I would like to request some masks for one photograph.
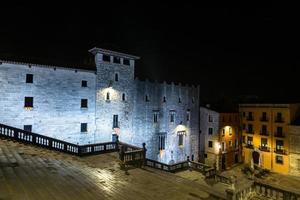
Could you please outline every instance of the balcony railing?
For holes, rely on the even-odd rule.
[[[254,121],[254,117],[252,116],[247,116],[246,119],[248,121]]]
[[[262,151],[270,152],[270,148],[266,146],[259,146],[259,149]]]
[[[246,146],[244,147],[251,149],[255,148],[254,147],[253,144],[246,144]]]
[[[269,136],[269,132],[267,131],[260,131],[260,135],[267,136]]]
[[[276,137],[280,138],[284,138],[285,137],[284,133],[279,132],[275,132],[274,135]]]
[[[283,118],[275,118],[275,122],[278,123],[284,123],[284,122]]]
[[[254,131],[252,130],[246,130],[246,133],[250,134],[254,134]]]
[[[266,117],[261,117],[260,120],[262,122],[268,122],[270,120]]]
[[[284,149],[279,149],[275,148],[274,151],[275,153],[280,154],[286,155],[284,154],[286,154],[286,150]]]

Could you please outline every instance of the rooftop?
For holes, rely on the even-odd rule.
[[[119,52],[115,51],[113,51],[105,49],[95,47],[89,50],[89,52],[91,52],[94,56],[97,53],[105,54],[106,55],[110,55],[114,56],[121,57],[129,59],[140,59],[140,57],[132,55]]]

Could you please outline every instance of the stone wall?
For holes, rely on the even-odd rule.
[[[0,123],[6,124],[12,126],[23,129],[24,125],[32,125],[32,131],[37,133],[75,143],[94,143],[95,123],[95,72],[55,67],[48,67],[44,66],[2,62],[0,66],[0,100],[1,104],[0,109]],[[24,97],[33,97],[33,109],[24,109]],[[88,132],[81,134],[81,123],[88,123]],[[26,74],[33,74],[33,83],[26,83]],[[81,99],[88,99],[88,108],[81,108]],[[87,87],[81,87],[81,80],[87,80]]]

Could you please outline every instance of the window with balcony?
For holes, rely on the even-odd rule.
[[[254,120],[253,113],[252,112],[248,112],[247,120],[249,121],[253,121]]]
[[[261,121],[265,122],[268,121],[267,117],[267,113],[266,112],[262,112]]]
[[[248,133],[253,133],[253,125],[252,124],[248,124],[247,134]]]
[[[275,122],[279,122],[279,123],[283,122],[282,113],[280,112],[278,112],[275,119]]]
[[[276,159],[276,163],[279,164],[283,164],[284,163],[283,156],[278,156],[277,154]]]
[[[268,139],[266,138],[261,138],[261,141],[260,150],[265,151],[269,151],[268,144]]]
[[[253,137],[248,136],[247,139],[247,147],[252,148],[253,148]]]
[[[275,137],[284,137],[283,132],[283,128],[281,127],[277,127],[275,135]]]
[[[263,135],[267,136],[268,134],[267,129],[267,125],[262,125],[261,129],[261,133],[260,131],[261,135]]]
[[[276,145],[275,152],[277,153],[284,154],[285,153],[284,150],[284,141],[282,140],[276,140]]]

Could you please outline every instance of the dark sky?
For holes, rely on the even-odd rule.
[[[73,4],[68,7],[49,5],[43,5],[43,9],[21,5],[14,7],[1,7],[0,18],[1,22],[0,31],[0,56],[4,57],[13,55],[18,57],[37,57],[59,63],[80,62],[90,56],[87,50],[95,46],[106,48],[140,56],[141,60],[137,62],[136,73],[137,77],[195,84],[201,84],[202,99],[214,100],[222,96],[234,96],[252,94],[270,98],[285,98],[289,100],[300,100],[299,79],[300,71],[299,66],[300,62],[299,51],[300,46],[299,21],[298,11],[284,8],[274,4],[260,5],[256,8],[245,5],[238,8],[232,5],[218,6],[195,4],[181,2],[177,4],[163,3],[156,4],[151,1],[140,3],[125,1],[121,3],[104,3],[84,5],[77,5]]]

